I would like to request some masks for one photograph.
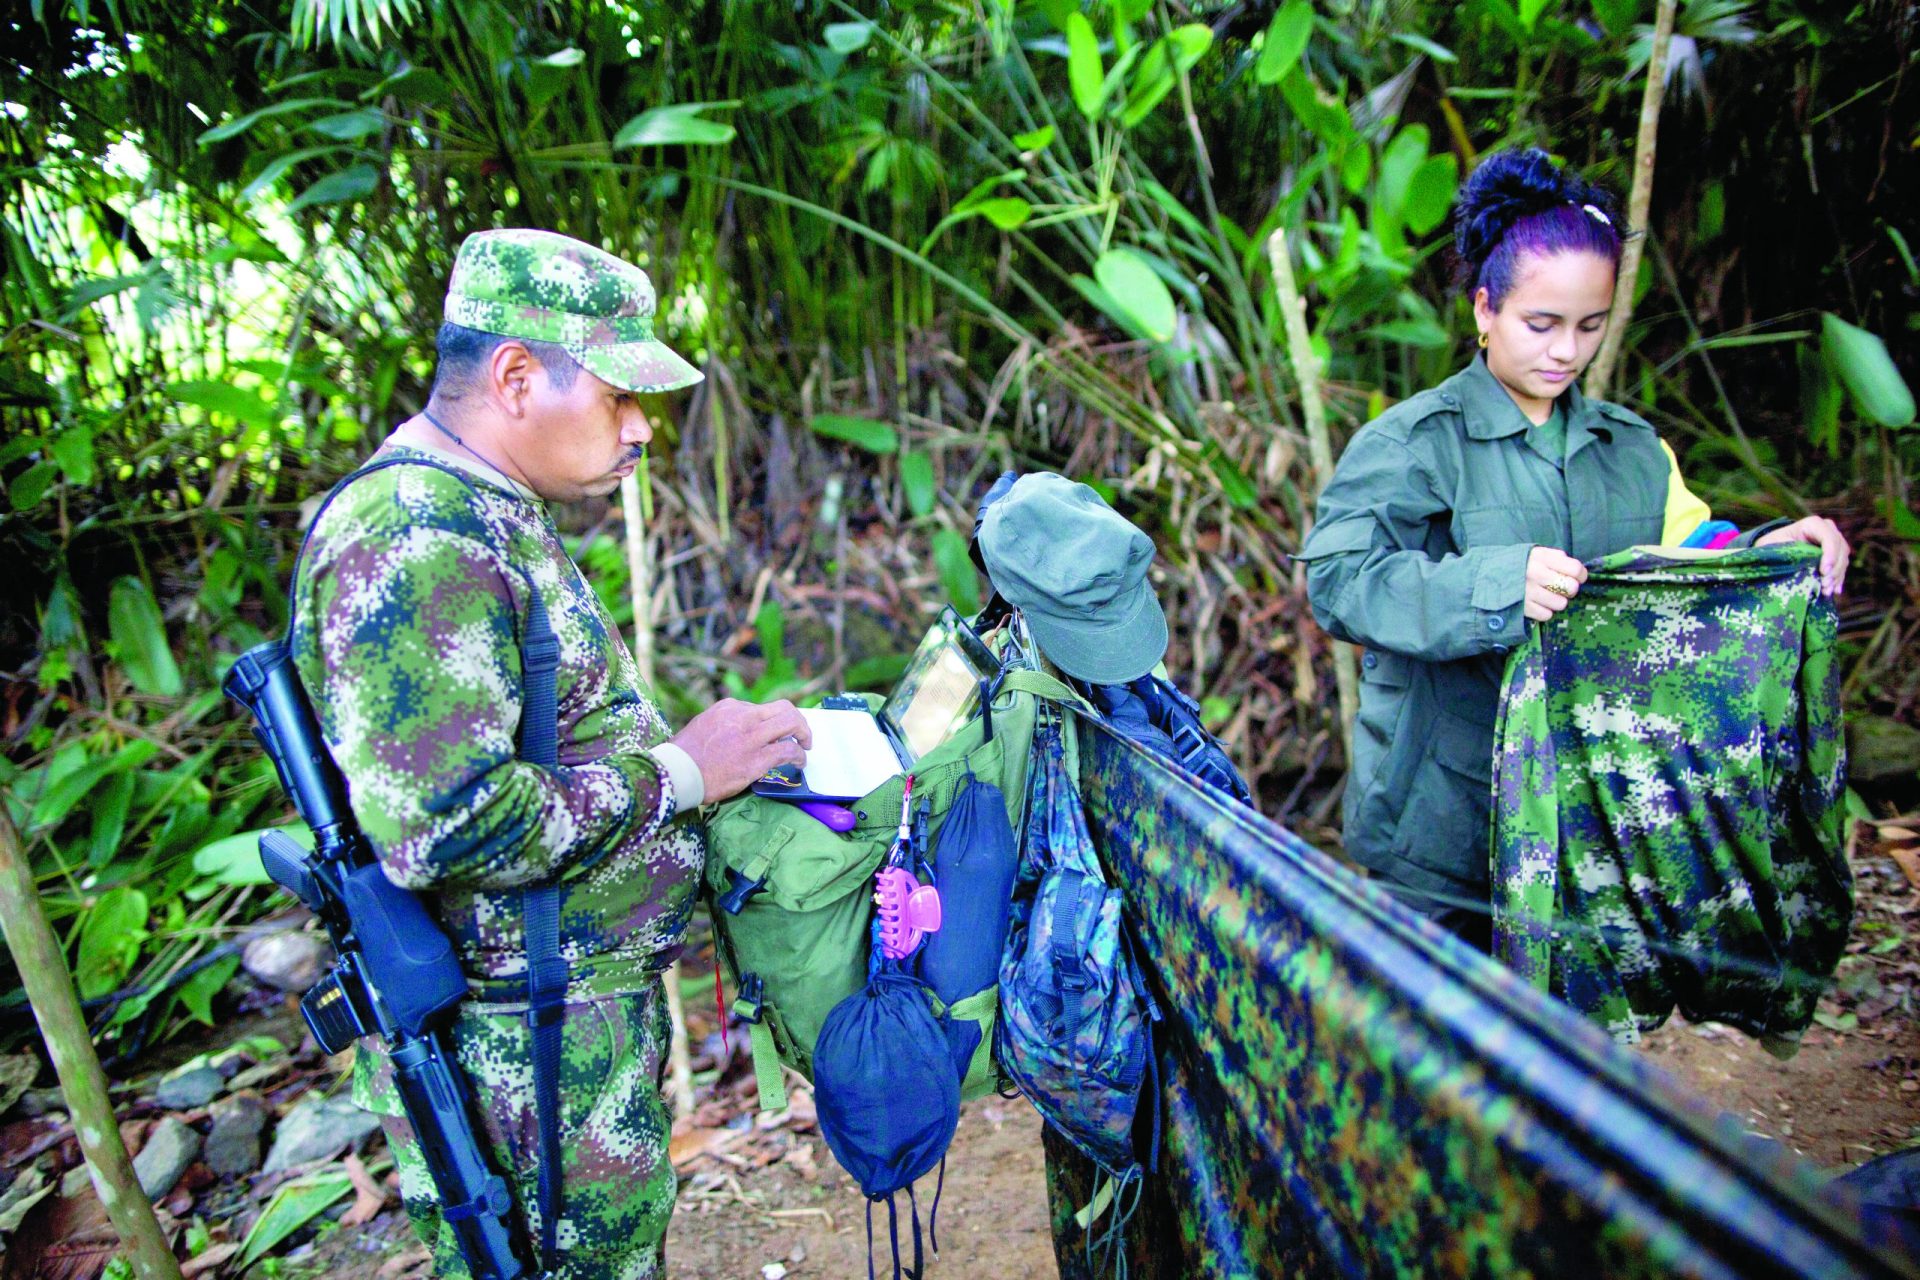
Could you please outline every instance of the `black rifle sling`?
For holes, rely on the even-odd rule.
[[[538,1194],[541,1225],[539,1246],[542,1271],[552,1273],[557,1267],[557,1224],[562,1211],[559,1078],[567,968],[560,949],[560,887],[550,883],[522,891],[528,970],[528,1022],[531,1029],[536,1117],[539,1143]],[[528,578],[529,603],[521,648],[523,672],[523,700],[518,758],[550,770],[558,765],[557,718],[557,674],[559,647],[542,596]],[[442,471],[475,490],[474,480],[457,468],[424,458],[396,457],[374,461],[350,473],[329,492],[309,524],[294,568],[294,584],[309,541],[324,511],[352,481],[391,466],[416,465]],[[290,586],[290,633],[296,615]]]

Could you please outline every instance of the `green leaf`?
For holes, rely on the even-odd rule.
[[[1415,347],[1421,349],[1436,349],[1448,347],[1451,343],[1451,337],[1441,325],[1432,319],[1409,317],[1387,322],[1368,328],[1366,334],[1386,341]]]
[[[313,833],[302,822],[284,826],[259,828],[232,834],[203,845],[192,855],[195,874],[228,885],[260,885],[272,883],[264,868],[258,849],[260,838],[271,831],[279,831],[310,852],[314,846]]]
[[[1175,87],[1179,75],[1192,68],[1210,47],[1213,39],[1211,29],[1202,24],[1185,24],[1154,43],[1143,60],[1129,90],[1127,101],[1120,118],[1124,127],[1131,128],[1147,116]]]
[[[135,783],[134,775],[122,771],[106,779],[94,793],[92,807],[92,823],[87,861],[91,867],[100,868],[110,865],[118,851],[131,805]]]
[[[1372,149],[1362,140],[1357,140],[1349,146],[1341,164],[1341,174],[1342,182],[1348,192],[1357,195],[1363,191],[1372,173]]]
[[[1404,215],[1407,226],[1417,234],[1426,235],[1445,222],[1455,195],[1458,173],[1457,157],[1449,151],[1426,157],[1413,174],[1406,193]]]
[[[1875,424],[1899,429],[1913,423],[1917,414],[1914,396],[1889,354],[1882,338],[1831,313],[1823,313],[1823,350],[1846,387],[1860,413]]]
[[[352,103],[332,98],[300,98],[277,103],[208,129],[199,134],[198,142],[202,147],[244,134],[262,120],[275,116],[319,106],[350,108]]]
[[[584,51],[577,47],[569,46],[553,53],[535,60],[535,65],[557,68],[572,68],[581,65],[587,59]]]
[[[1532,33],[1540,16],[1548,7],[1552,0],[1518,0],[1518,16],[1521,24],[1528,33]]]
[[[1457,55],[1447,48],[1422,35],[1410,32],[1395,32],[1391,38],[1424,54],[1438,62],[1452,64],[1458,61]]]
[[[243,1271],[291,1235],[353,1190],[352,1180],[343,1173],[317,1173],[284,1185],[275,1193],[265,1210],[249,1231],[238,1262],[233,1269],[236,1274]]]
[[[135,739],[109,755],[92,760],[50,782],[35,803],[29,826],[37,830],[54,827],[84,798],[106,779],[119,775],[128,775],[123,780],[131,787],[130,771],[137,769],[155,754],[156,748],[151,742]]]
[[[732,141],[737,131],[733,125],[701,118],[702,112],[741,106],[739,99],[719,101],[684,103],[655,107],[632,118],[617,132],[611,144],[613,149],[658,145],[723,145]]]
[[[189,1016],[209,1028],[214,1025],[211,1005],[213,999],[238,970],[240,961],[238,956],[227,956],[195,974],[175,988],[175,995]]]
[[[932,462],[927,454],[916,451],[907,451],[900,454],[899,465],[902,484],[909,509],[915,517],[924,517],[934,509],[936,494]]]
[[[321,178],[310,185],[288,204],[285,211],[290,214],[311,207],[348,202],[368,195],[378,186],[379,171],[371,163],[360,163]]]
[[[363,109],[321,117],[308,123],[305,129],[339,141],[347,141],[364,137],[379,131],[385,124],[385,115],[377,109]]]
[[[968,553],[967,540],[955,530],[944,526],[935,530],[932,539],[932,553],[939,579],[950,603],[964,616],[975,614],[981,608],[976,569]]]
[[[1016,147],[1023,151],[1034,151],[1043,150],[1050,145],[1056,135],[1056,126],[1048,125],[1039,129],[1014,135],[1011,140]]]
[[[1141,254],[1131,249],[1120,248],[1104,252],[1094,265],[1094,279],[1118,309],[1117,318],[1131,322],[1134,327],[1154,341],[1165,342],[1173,337],[1176,315],[1174,301],[1166,284]]]
[[[1255,80],[1263,86],[1280,83],[1301,59],[1307,47],[1313,29],[1314,15],[1311,0],[1287,0],[1276,15],[1266,32],[1255,70]]]
[[[1402,129],[1388,144],[1381,154],[1374,206],[1375,213],[1397,224],[1403,219],[1404,211],[1416,174],[1427,158],[1428,132],[1424,126],[1416,124]]]
[[[902,653],[873,656],[849,664],[844,679],[849,690],[890,690],[904,673],[911,661],[913,655]]]
[[[1097,119],[1103,104],[1103,87],[1104,74],[1096,36],[1089,21],[1083,13],[1076,11],[1068,15],[1065,28],[1069,51],[1068,58],[1069,81],[1074,101],[1081,114],[1090,120]]]
[[[149,906],[145,893],[123,885],[105,892],[86,911],[81,929],[74,978],[82,999],[92,999],[111,993],[130,971],[145,937]]]
[[[824,37],[827,47],[841,55],[851,54],[865,47],[871,40],[876,25],[869,20],[829,23],[824,30]]]
[[[1896,499],[1889,497],[1882,501],[1882,510],[1891,530],[1896,536],[1909,541],[1920,542],[1920,516]]]
[[[278,424],[279,416],[270,405],[254,392],[223,381],[198,380],[167,384],[166,395],[178,403],[198,408],[211,414],[223,415],[248,426],[269,430]]]
[[[1031,216],[1032,206],[1026,199],[1011,197],[1003,197],[982,201],[968,211],[984,217],[997,228],[1003,231],[1015,230],[1024,225]]]
[[[85,425],[77,425],[59,434],[50,442],[48,451],[72,484],[85,487],[92,484],[95,475],[94,456],[91,433]]]
[[[834,414],[820,414],[809,420],[809,427],[818,434],[850,444],[878,455],[898,453],[899,448],[897,430],[889,423],[870,419]]]
[[[14,510],[23,511],[36,507],[47,495],[59,475],[60,468],[52,460],[43,460],[30,466],[11,481],[8,488],[9,502]]]
[[[1258,490],[1249,477],[1215,444],[1208,444],[1205,455],[1210,468],[1220,484],[1221,490],[1235,507],[1245,510],[1253,509],[1258,503]]]
[[[109,600],[109,649],[136,688],[145,693],[166,696],[179,696],[183,683],[169,646],[161,612],[143,581],[135,576],[122,576],[112,584]]]

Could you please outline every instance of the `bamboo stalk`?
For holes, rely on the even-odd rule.
[[[1631,316],[1654,180],[1659,115],[1665,87],[1666,68],[1676,17],[1678,0],[1659,0],[1639,119],[1632,184],[1627,213],[1627,226],[1643,233],[1626,240],[1617,278],[1608,330],[1584,380],[1586,394],[1595,399],[1606,398]]]
[[[621,493],[633,610],[634,652],[643,679],[652,695],[655,679],[650,546],[643,523],[639,468],[621,480]],[[694,1104],[689,1035],[679,989],[681,968],[677,959],[663,975],[672,1029],[669,1052],[670,1090],[675,1116],[691,1116]]]
[[[110,1101],[107,1082],[88,1033],[64,955],[47,922],[16,832],[4,807],[0,805],[0,929],[13,956],[60,1085],[97,1194],[140,1280],[179,1280],[181,1272],[149,1202],[140,1187],[119,1132]]]
[[[1304,299],[1299,292],[1292,269],[1286,230],[1277,228],[1267,240],[1269,263],[1279,300],[1308,436],[1316,497],[1332,476],[1334,462],[1321,389],[1319,359],[1312,346]],[[1334,640],[1333,653],[1343,743],[1349,763],[1352,758],[1352,734],[1358,699],[1357,667],[1352,647]]]

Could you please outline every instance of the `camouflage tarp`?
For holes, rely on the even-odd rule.
[[[1810,1165],[1744,1136],[1735,1121],[1686,1096],[1649,1063],[1488,960],[1425,924],[1352,873],[1253,812],[1226,802],[1101,726],[1082,723],[1081,778],[1091,826],[1114,881],[1124,887],[1153,988],[1167,1014],[1158,1043],[1165,1138],[1122,1242],[1131,1279],[1258,1276],[1695,1277],[1890,1276],[1920,1273],[1863,1243],[1857,1214],[1815,1199],[1823,1179]],[[1073,1215],[1091,1196],[1092,1165],[1050,1142],[1049,1179],[1063,1276],[1114,1275],[1090,1262]]]
[[[1836,611],[1818,592],[1818,549],[1796,545],[1722,553],[1628,550],[1601,560],[1563,615],[1530,631],[1508,662],[1494,764],[1492,873],[1496,954],[1540,989],[1565,1000],[1626,1042],[1663,1022],[1676,1004],[1691,1021],[1722,1021],[1763,1039],[1776,1053],[1795,1048],[1848,937],[1853,895],[1840,835],[1845,774],[1834,647]]]

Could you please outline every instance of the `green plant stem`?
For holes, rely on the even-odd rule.
[[[1268,257],[1285,325],[1315,472],[1314,490],[1316,497],[1332,477],[1334,463],[1329,432],[1321,393],[1319,359],[1312,346],[1304,300],[1295,282],[1287,233],[1277,228],[1267,240]],[[1332,646],[1343,743],[1348,762],[1352,761],[1352,735],[1358,700],[1358,679],[1353,647],[1334,641]]]
[[[115,1120],[106,1079],[90,1039],[64,955],[47,924],[10,818],[0,805],[0,923],[60,1083],[96,1191],[141,1280],[179,1280],[181,1272],[149,1202],[138,1183]]]
[[[1641,102],[1632,184],[1626,215],[1628,227],[1643,232],[1625,241],[1617,276],[1610,318],[1602,344],[1584,379],[1585,393],[1599,400],[1607,397],[1632,311],[1654,180],[1660,110],[1665,87],[1665,73],[1679,0],[1658,0],[1647,79]]]

